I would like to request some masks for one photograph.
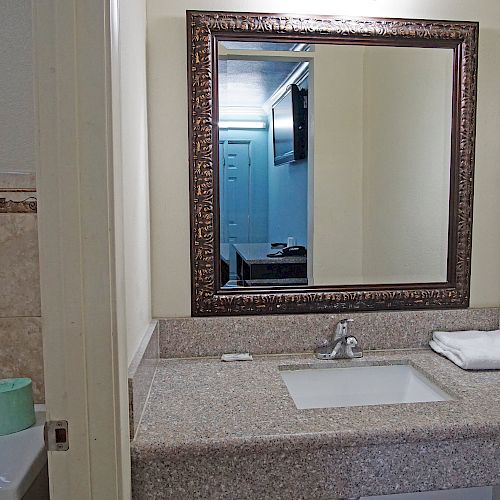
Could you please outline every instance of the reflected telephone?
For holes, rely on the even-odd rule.
[[[297,246],[286,247],[274,253],[266,254],[270,257],[286,257],[307,256],[307,251],[304,246],[296,245]]]

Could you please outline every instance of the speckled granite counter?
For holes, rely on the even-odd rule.
[[[334,361],[317,361],[310,355],[257,357],[254,362],[225,363],[212,359],[160,360],[150,396],[132,450],[134,498],[211,499],[327,499],[376,494],[497,484],[500,467],[500,371],[466,372],[428,350],[366,352],[362,360]],[[279,365],[315,363],[341,365],[410,363],[457,399],[452,401],[340,408],[297,410],[279,373]]]

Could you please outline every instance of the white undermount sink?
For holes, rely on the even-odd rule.
[[[454,399],[411,366],[406,364],[389,365],[340,367],[304,367],[284,366],[280,367],[280,373],[297,408],[302,409],[356,406],[441,401]]]

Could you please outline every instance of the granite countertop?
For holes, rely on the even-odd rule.
[[[222,363],[217,359],[161,359],[157,370],[151,392],[136,438],[132,444],[132,451],[135,456],[146,456],[161,451],[163,457],[189,453],[205,452],[211,449],[230,452],[243,447],[250,451],[282,449],[284,445],[301,446],[328,444],[329,448],[424,441],[454,440],[500,436],[500,371],[467,372],[427,349],[408,350],[365,352],[365,357],[359,360],[319,361],[311,355],[281,355],[256,356],[253,362]],[[456,399],[449,401],[387,405],[298,410],[288,392],[279,372],[279,365],[293,365],[350,366],[368,364],[394,364],[409,363]]]

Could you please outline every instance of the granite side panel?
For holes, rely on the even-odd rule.
[[[39,264],[37,218],[36,214],[14,213],[1,213],[0,218],[0,290],[2,290],[0,302],[0,317],[32,317],[41,315],[39,276]]]
[[[395,311],[341,314],[272,315],[199,318],[172,318],[160,320],[160,356],[164,358],[175,357],[208,356],[217,356],[224,352],[250,352],[256,354],[278,354],[311,352],[318,341],[332,335],[336,323],[344,317],[351,317],[355,320],[351,327],[351,333],[357,337],[364,350],[420,348],[427,346],[433,330],[463,330],[470,329],[489,330],[499,328],[499,308],[485,308],[480,309],[406,311]]]
[[[0,345],[2,346],[0,350],[0,378],[23,377],[30,377],[33,381],[33,387],[35,403],[44,403],[44,386],[43,353],[41,326],[41,318],[37,317],[25,317],[23,318],[0,318]]]
[[[239,454],[232,454],[222,450],[214,450],[204,454],[189,455],[180,453],[175,456],[164,457],[160,450],[153,450],[145,456],[132,450],[132,498],[136,500],[154,499],[189,500],[254,500],[258,499],[281,500],[306,499],[324,500],[338,498],[343,488],[342,479],[337,473],[344,465],[339,454],[331,451],[328,447],[313,448],[307,449],[297,449],[283,448],[281,452],[267,453],[248,452],[243,448]]]
[[[343,453],[346,467],[342,470],[344,478],[342,496],[353,497],[461,488],[493,485],[499,483],[500,457],[498,446],[498,435],[490,438],[483,438],[436,442],[432,441],[417,443],[344,448]]]
[[[130,439],[134,438],[138,425],[146,403],[148,394],[154,377],[159,358],[159,325],[158,321],[153,321],[146,332],[142,341],[129,367],[128,372],[129,406],[129,417]]]
[[[474,440],[417,443],[353,448],[332,448],[328,446],[295,447],[284,446],[282,450],[269,453],[263,448],[261,453],[249,452],[243,446],[239,453],[229,454],[220,449],[190,455],[186,453],[164,454],[161,449],[132,450],[132,486],[134,499],[212,499],[251,500],[263,498],[271,500],[324,500],[338,498],[353,498],[365,495],[399,493],[491,485],[496,483],[499,463],[495,440],[491,439],[472,439]]]

